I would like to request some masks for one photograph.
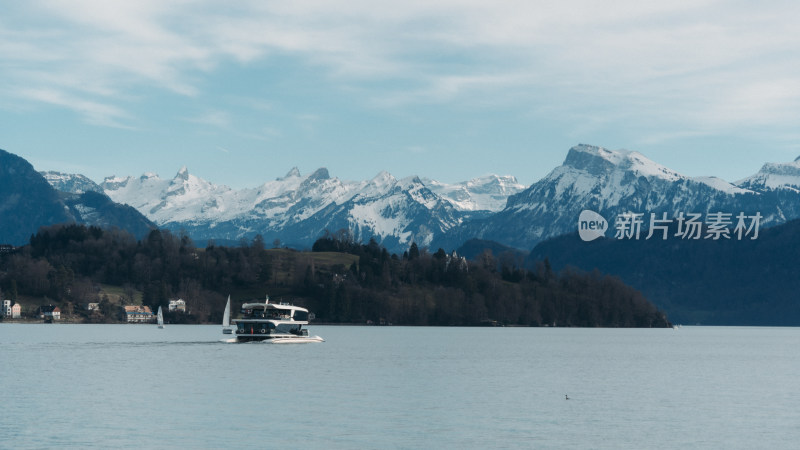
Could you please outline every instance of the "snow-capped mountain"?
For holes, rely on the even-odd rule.
[[[508,197],[524,190],[526,186],[520,184],[514,176],[487,175],[464,182],[453,184],[448,184],[429,179],[422,180],[429,189],[450,203],[456,208],[462,211],[476,211],[496,212],[502,210],[506,205]]]
[[[341,229],[350,230],[356,240],[365,242],[372,238],[394,252],[406,251],[413,241],[422,246],[429,245],[435,236],[444,233],[462,220],[463,214],[428,189],[418,177],[410,177],[398,180],[386,172],[381,172],[371,180],[350,185],[349,195],[340,197],[338,201],[332,202],[306,219],[299,221],[284,229],[283,235],[295,242],[312,242],[327,230],[333,232]]]
[[[465,197],[462,201],[470,206],[469,211],[463,211],[435,193],[416,176],[398,180],[386,171],[367,181],[349,182],[330,176],[326,168],[322,168],[305,177],[295,168],[283,177],[251,189],[233,190],[226,186],[216,185],[193,175],[184,167],[169,181],[150,173],[137,177],[108,177],[100,185],[106,194],[115,201],[133,206],[159,225],[172,230],[184,230],[196,240],[216,239],[237,240],[260,234],[269,240],[277,238],[288,245],[309,246],[327,230],[333,232],[343,229],[352,231],[355,238],[364,241],[373,238],[391,250],[402,252],[413,242],[423,245],[429,244],[436,234],[444,233],[487,202],[498,202],[498,189],[515,189],[501,185],[512,177],[485,177],[485,187],[477,180],[466,183],[479,196],[474,200]]]
[[[204,218],[224,216],[224,208],[220,208],[219,204],[224,202],[231,190],[225,186],[215,185],[188,173],[187,167],[182,167],[172,180],[164,180],[154,173],[147,173],[138,178],[130,177],[107,177],[100,185],[106,194],[117,202],[131,205],[161,226],[174,222],[197,220]]]
[[[456,228],[444,240],[433,243],[447,248],[474,237],[491,240],[513,247],[527,249],[547,238],[576,231],[578,215],[585,209],[596,211],[606,218],[613,218],[624,212],[665,213],[674,218],[679,212],[688,213],[728,212],[734,214],[760,212],[763,217],[762,226],[780,223],[788,219],[800,216],[800,197],[788,198],[751,190],[743,186],[736,186],[716,177],[688,177],[663,166],[634,151],[608,149],[586,145],[579,145],[570,149],[564,163],[524,191],[509,197],[506,208],[486,219],[467,222]]]
[[[784,163],[766,163],[759,172],[751,176],[736,182],[736,186],[761,192],[769,190],[780,190],[782,189],[800,192],[800,156],[792,162]]]

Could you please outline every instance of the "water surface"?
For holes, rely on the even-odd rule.
[[[800,437],[800,400],[798,350],[800,328],[685,327],[677,329],[460,328],[311,326],[311,332],[327,339],[323,344],[226,344],[218,326],[168,326],[162,330],[153,325],[0,324],[0,377],[3,381],[0,447],[159,448],[579,448],[794,448]]]

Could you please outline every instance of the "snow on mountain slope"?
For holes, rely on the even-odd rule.
[[[251,209],[246,217],[275,220],[275,225],[283,226],[305,220],[331,204],[338,204],[350,198],[356,190],[358,184],[340,181],[337,177],[331,178],[326,168],[322,168],[303,178],[295,168],[284,177],[265,184],[254,190],[242,190],[242,197],[245,202],[240,209]],[[252,208],[247,206],[252,203]]]
[[[597,210],[620,204],[625,199],[633,196],[644,187],[679,182],[687,182],[689,178],[650,160],[639,153],[625,150],[612,151],[601,147],[579,145],[570,149],[564,163],[552,171],[544,178],[525,191],[510,198],[507,208],[524,209],[535,211],[551,211],[566,205],[579,203],[596,205]]]
[[[580,145],[570,149],[564,163],[524,192],[509,198],[509,208],[538,210],[559,204],[568,205],[577,203],[594,205],[599,210],[619,205],[632,197],[640,197],[640,207],[648,208],[661,204],[663,199],[658,198],[659,189],[678,188],[671,198],[678,203],[687,196],[694,196],[693,191],[711,189],[708,193],[713,195],[743,193],[750,192],[714,177],[690,178],[650,160],[640,153],[626,150],[609,150],[601,147]]]
[[[353,187],[335,179],[329,178],[327,170],[321,169],[303,178],[295,168],[284,177],[251,189],[233,190],[223,185],[217,185],[191,174],[184,166],[172,180],[163,180],[154,174],[146,174],[138,178],[107,178],[101,185],[109,196],[117,202],[126,203],[136,208],[160,225],[175,223],[206,223],[255,218],[274,219],[284,216],[291,211],[298,209],[295,219],[300,220],[311,215],[331,202],[341,201]]]
[[[101,185],[105,193],[116,202],[131,205],[160,226],[170,222],[191,221],[199,218],[220,217],[225,215],[228,194],[232,191],[228,187],[213,184],[191,174],[184,166],[172,180],[163,180],[157,174],[147,173],[138,178],[130,177],[121,178],[115,177],[107,177]]]
[[[151,214],[150,210],[156,207],[163,199],[164,194],[170,184],[169,180],[162,180],[157,174],[151,173],[146,173],[137,178],[132,176],[124,177],[110,176],[112,177],[106,177],[100,185],[104,192],[117,203],[127,204],[135,208],[152,220],[157,222]]]
[[[113,200],[136,207],[160,226],[176,230],[185,230],[195,239],[232,239],[250,238],[257,233],[267,236],[279,236],[285,242],[308,246],[326,230],[333,231],[343,228],[353,230],[357,238],[365,241],[374,237],[395,251],[403,251],[413,241],[431,242],[435,233],[441,233],[460,222],[464,216],[455,207],[434,193],[415,176],[397,180],[387,172],[381,172],[368,181],[346,182],[330,176],[327,169],[322,168],[307,176],[302,176],[295,167],[285,176],[252,189],[233,190],[225,186],[215,185],[191,174],[184,167],[170,180],[163,180],[153,173],[137,178],[107,178],[101,185]]]
[[[488,211],[495,212],[503,209],[509,196],[520,192],[525,189],[524,185],[520,184],[514,176],[500,176],[492,174],[455,184],[448,184],[429,179],[422,180],[430,190],[446,200],[459,210],[466,211]]]
[[[736,194],[753,193],[753,191],[739,187],[715,176],[706,176],[702,177],[692,177],[693,180],[707,185],[717,190],[725,192],[729,194]]]
[[[597,175],[614,167],[622,171],[629,172],[639,176],[654,177],[670,181],[675,181],[686,177],[647,158],[639,152],[624,150],[611,150],[601,147],[581,144],[571,149],[562,167],[566,166],[585,171]]]
[[[349,230],[357,241],[366,242],[373,238],[392,252],[404,252],[413,241],[420,245],[426,245],[433,240],[435,235],[443,233],[462,220],[463,215],[448,203],[434,194],[416,177],[410,177],[398,180],[386,172],[382,172],[370,180],[351,184],[352,195],[339,197],[339,201],[330,203],[308,218],[283,228],[283,241],[288,242],[300,242],[309,245],[326,231],[334,232],[343,229]]]
[[[784,163],[767,163],[761,168],[759,172],[751,176],[736,182],[736,185],[743,188],[759,191],[767,190],[784,189],[800,192],[800,156],[792,162]]]
[[[370,235],[375,235],[382,244],[393,247],[406,248],[414,241],[423,246],[429,245],[435,236],[444,232],[461,222],[461,214],[449,203],[434,193],[417,177],[408,177],[398,181],[384,172],[374,179],[345,206],[349,228],[355,230],[355,236],[363,239]]]
[[[51,186],[57,190],[77,194],[82,194],[91,191],[103,193],[103,189],[93,181],[84,175],[76,174],[68,174],[55,171],[43,171],[39,172],[47,181]]]
[[[524,191],[509,197],[506,208],[486,219],[467,222],[453,230],[447,240],[434,245],[453,247],[472,237],[491,240],[516,248],[529,249],[543,239],[575,231],[578,216],[582,210],[587,209],[600,213],[612,223],[617,214],[629,211],[647,214],[667,212],[672,218],[679,212],[707,213],[712,211],[753,213],[760,208],[766,222],[779,222],[791,215],[800,214],[800,208],[778,198],[768,197],[713,177],[690,178],[648,159],[640,153],[626,150],[610,150],[597,146],[579,145],[570,149],[563,164]]]

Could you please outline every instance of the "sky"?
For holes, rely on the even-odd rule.
[[[366,180],[385,170],[399,178],[415,175],[453,183],[489,174],[512,175],[528,186],[562,163],[570,147],[581,143],[635,151],[688,176],[715,175],[732,182],[755,173],[766,162],[788,162],[800,153],[800,1],[593,1],[377,0],[245,1],[92,0],[0,2],[0,148],[31,161],[36,169],[80,173],[100,183],[105,176],[137,176],[149,171],[171,179],[183,165],[200,178],[235,188],[254,187],[285,175],[295,166],[305,175],[322,166],[340,180]]]

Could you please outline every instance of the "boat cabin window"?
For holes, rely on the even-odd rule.
[[[267,311],[267,312],[265,317],[269,319],[278,320],[287,320],[291,318],[291,310],[275,309],[271,309]]]
[[[264,309],[257,308],[255,309],[242,309],[242,314],[244,318],[270,318],[270,312],[265,312]]]
[[[295,310],[294,316],[294,320],[299,321],[307,321],[308,319],[308,312],[299,310]]]
[[[242,313],[243,317],[248,317],[246,318],[252,317],[254,316],[254,310],[252,309],[242,309]],[[257,313],[256,311],[255,315],[257,315]]]
[[[288,324],[281,324],[277,326],[275,331],[278,333],[288,333],[295,334],[299,335],[302,328],[302,325]]]

